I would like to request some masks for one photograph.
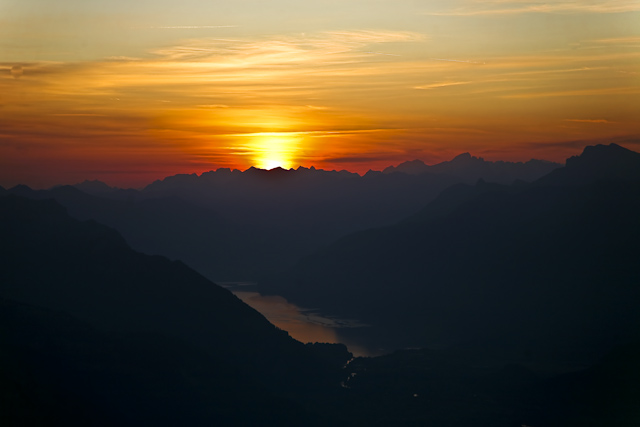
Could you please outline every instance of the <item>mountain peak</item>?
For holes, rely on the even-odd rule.
[[[600,169],[625,168],[632,165],[637,165],[640,160],[640,154],[613,143],[608,145],[599,144],[594,146],[586,146],[581,155],[572,157],[567,160],[567,168],[581,168]]]
[[[462,160],[471,159],[474,157],[468,152],[464,152],[466,153],[462,153],[456,156],[455,156],[453,160]]]
[[[396,167],[392,166],[385,168],[382,172],[386,174],[391,173],[398,172],[405,173],[413,175],[418,175],[427,171],[429,167],[421,160],[416,159],[411,161],[406,161],[400,164]]]
[[[587,146],[579,156],[573,156],[567,159],[566,166],[555,171],[539,180],[540,183],[558,185],[578,185],[601,180],[640,180],[640,154],[613,143],[608,145],[599,144],[594,146]]]
[[[105,183],[101,181],[97,180],[85,180],[85,181],[72,185],[77,189],[90,194],[101,193],[114,191],[114,189]]]
[[[465,153],[460,154],[453,158],[450,162],[451,163],[462,164],[469,164],[473,162],[478,163],[485,163],[485,161],[482,157],[478,157],[472,156],[469,152],[465,152]]]
[[[575,156],[570,159],[576,158],[587,159],[597,159],[601,161],[603,157],[608,158],[618,158],[626,156],[632,156],[636,153],[617,144],[613,143],[608,145],[598,144],[594,146],[586,146],[580,156]]]

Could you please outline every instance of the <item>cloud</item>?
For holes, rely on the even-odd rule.
[[[333,157],[329,157],[323,158],[322,162],[331,164],[332,163],[340,164],[345,163],[370,163],[376,161],[389,161],[390,158],[389,155],[370,155],[368,156],[355,156]]]
[[[225,62],[229,65],[237,65],[242,63],[263,65],[278,63],[298,63],[308,61],[322,62],[339,60],[340,55],[358,56],[372,52],[357,52],[357,50],[372,44],[422,41],[426,39],[425,34],[405,31],[383,31],[363,30],[361,31],[336,31],[326,32],[314,35],[284,36],[253,40],[211,38],[191,40],[182,45],[159,49],[154,52],[159,56],[167,60],[198,61],[214,60],[218,62]]]
[[[84,113],[54,113],[56,114],[51,114],[52,116],[61,117],[105,117],[105,115],[104,114]]]
[[[428,90],[433,89],[452,86],[465,85],[472,83],[471,81],[453,81],[451,82],[443,82],[424,85],[414,87],[414,89]]]
[[[220,136],[243,137],[278,137],[301,136],[307,136],[318,137],[342,135],[364,134],[368,133],[391,132],[400,131],[404,129],[377,128],[373,128],[371,129],[339,129],[317,130],[295,131],[271,132],[261,132],[241,133],[220,135]]]
[[[592,43],[609,44],[640,44],[640,37],[630,36],[628,37],[622,37],[602,39],[593,40]]]
[[[215,26],[158,26],[150,27],[148,28],[157,29],[207,29],[228,28],[237,28],[237,26],[233,25],[219,25]]]
[[[565,119],[564,121],[570,122],[587,123],[612,123],[611,121],[604,119]]]
[[[431,12],[426,14],[432,15],[447,16],[471,16],[494,15],[510,15],[530,13],[597,13],[601,14],[614,13],[635,12],[640,11],[640,3],[636,0],[614,0],[600,1],[586,0],[564,1],[550,1],[546,2],[532,1],[522,1],[506,0],[504,1],[474,1],[464,7],[442,12]]]
[[[430,58],[428,59],[438,61],[455,62],[462,63],[481,64],[485,65],[485,62],[480,62],[465,60],[448,59],[440,58]]]
[[[519,98],[524,99],[542,98],[553,97],[585,96],[598,96],[622,94],[624,95],[635,94],[640,94],[640,87],[635,87],[615,87],[592,89],[560,90],[544,92],[528,92],[504,95],[500,98],[515,99]]]
[[[402,55],[400,55],[386,53],[382,52],[366,51],[362,53],[379,55],[394,56],[398,57]]]
[[[479,67],[467,51],[429,52],[428,37],[420,33],[364,30],[233,38],[191,38],[136,57],[112,57],[102,61],[67,63],[39,62],[20,64],[27,71],[19,82],[9,72],[16,63],[0,62],[0,88],[5,106],[0,117],[2,133],[23,141],[49,141],[52,150],[102,159],[107,151],[147,162],[147,152],[158,152],[171,162],[175,158],[219,166],[248,167],[258,141],[269,138],[291,140],[301,148],[294,159],[304,165],[335,162],[336,166],[351,164],[364,169],[406,151],[406,147],[429,147],[431,152],[444,156],[482,144],[493,147],[538,138],[544,141],[561,133],[566,139],[636,132],[637,126],[625,114],[638,90],[634,75],[625,76],[617,73],[634,71],[639,54],[628,49],[605,49],[504,53],[500,56],[485,54],[487,63]],[[616,127],[600,124],[603,103],[587,103],[577,96],[616,96],[616,100],[600,98],[612,106],[605,115]],[[618,43],[635,44],[633,36],[589,42],[607,47]],[[513,102],[507,98],[540,98],[556,96],[575,97],[555,101]]]
[[[538,142],[531,142],[524,145],[528,148],[541,151],[552,147],[559,148],[582,149],[586,146],[590,146],[599,144],[603,144],[607,145],[613,143],[630,146],[640,146],[640,135],[621,135],[617,136],[600,138],[590,138],[571,140],[551,141],[542,143]]]
[[[14,65],[11,69],[10,71],[12,75],[15,79],[19,79],[23,74],[23,67],[19,65]]]

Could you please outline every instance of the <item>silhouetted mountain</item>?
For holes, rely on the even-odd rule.
[[[229,426],[262,425],[329,425],[315,414],[311,415],[298,404],[276,397],[262,386],[246,376],[227,360],[180,339],[154,334],[116,334],[103,332],[66,314],[0,298],[0,361],[0,392],[3,397],[0,401],[0,424],[11,426],[49,426],[54,425],[77,426],[128,426],[151,425],[165,426],[186,425],[194,426],[215,425]]]
[[[490,354],[479,355],[473,352],[426,349],[398,351],[388,355],[374,358],[357,358],[347,366],[352,375],[346,384],[347,392],[329,408],[328,413],[346,420],[349,426],[422,426],[429,425],[449,427],[475,426],[482,427],[542,426],[559,427],[609,426],[630,427],[640,425],[640,407],[637,403],[640,396],[638,360],[640,345],[634,344],[616,348],[594,366],[559,375],[550,372],[542,367],[532,367],[497,360]]]
[[[385,175],[381,174],[361,176],[353,173],[301,168],[294,170],[264,170],[251,168],[244,172],[221,169],[197,175],[176,175],[153,183],[141,192],[144,198],[167,197],[180,197],[191,203],[216,211],[222,216],[251,229],[252,238],[234,256],[250,266],[246,271],[251,271],[250,278],[254,278],[261,273],[274,271],[291,266],[300,257],[350,232],[395,222],[420,209],[441,190],[457,181],[453,178],[431,175],[412,176],[401,174]]]
[[[183,261],[210,279],[224,281],[255,280],[263,275],[290,267],[303,256],[349,233],[395,223],[420,210],[442,190],[455,183],[479,177],[512,180],[515,176],[527,178],[526,173],[511,173],[510,169],[524,172],[526,164],[491,162],[462,155],[451,161],[428,167],[438,172],[413,175],[401,173],[386,174],[372,171],[363,176],[345,171],[328,171],[309,168],[264,170],[253,167],[245,171],[222,169],[201,174],[179,174],[153,183],[142,191],[115,189],[99,181],[86,181],[73,187],[96,197],[90,198],[73,192],[66,186],[35,192],[22,185],[9,190],[14,194],[35,198],[54,198],[68,208],[70,214],[79,219],[93,219],[117,229],[134,249],[150,254],[158,254]]]
[[[592,362],[613,346],[638,337],[640,330],[640,314],[633,308],[640,300],[640,248],[635,242],[640,241],[640,183],[623,180],[596,181],[579,187],[539,184],[534,185],[506,186],[479,181],[475,186],[458,185],[444,192],[421,212],[398,225],[365,231],[347,236],[300,262],[289,273],[260,282],[261,289],[282,295],[303,306],[313,306],[332,313],[359,319],[374,326],[369,333],[392,346],[436,346],[491,347],[516,360],[579,361]],[[599,176],[614,176],[602,168]],[[564,167],[570,171],[577,159]],[[590,158],[590,148],[581,157]],[[616,169],[619,163],[613,162],[610,167]]]
[[[640,358],[640,342],[634,342],[615,349],[594,366],[588,369],[562,375],[548,380],[532,388],[529,399],[537,402],[541,407],[531,425],[543,425],[553,427],[612,426],[629,427],[640,425],[640,369],[638,365]]]
[[[233,251],[233,245],[229,246],[236,260],[246,260],[244,271],[250,274],[242,278],[254,279],[264,273],[276,271],[289,267],[302,256],[310,253],[342,236],[353,232],[395,223],[420,210],[442,190],[457,182],[475,182],[479,177],[489,181],[512,182],[517,179],[532,180],[559,166],[553,163],[535,160],[526,163],[488,162],[464,153],[451,161],[428,167],[427,171],[419,174],[370,172],[362,176],[345,171],[328,171],[309,168],[264,170],[253,167],[245,171],[222,169],[201,174],[177,175],[152,183],[141,192],[141,197],[180,197],[190,202],[214,210],[224,217],[251,228],[252,237],[244,246],[255,251]],[[403,171],[418,170],[421,163],[413,162],[398,169]],[[184,260],[195,266],[188,256]]]
[[[71,215],[79,219],[93,219],[117,229],[136,250],[182,260],[209,278],[225,281],[254,280],[266,272],[277,271],[290,266],[302,256],[352,231],[394,222],[419,209],[439,191],[455,181],[451,178],[427,175],[415,177],[400,174],[389,176],[380,174],[363,177],[349,172],[325,171],[300,167],[296,170],[264,170],[252,168],[244,172],[221,169],[199,175],[176,175],[154,183],[141,192],[130,190],[100,192],[92,198],[67,185],[47,190],[34,191],[25,186],[14,187],[9,192],[31,198],[54,198],[68,208]]]
[[[2,336],[10,345],[2,346],[2,356],[22,361],[36,379],[35,394],[41,378],[46,392],[69,373],[69,385],[62,385],[63,396],[68,391],[71,401],[86,382],[97,381],[88,389],[96,393],[85,396],[92,405],[108,395],[106,406],[113,404],[111,415],[117,417],[118,411],[128,415],[127,405],[142,405],[131,409],[132,417],[127,424],[136,423],[135,414],[156,419],[164,425],[175,425],[178,416],[191,405],[202,405],[203,424],[210,425],[220,411],[228,425],[246,425],[233,420],[251,420],[254,416],[233,414],[233,407],[240,409],[242,400],[250,397],[260,413],[289,424],[298,425],[304,411],[287,399],[338,384],[341,375],[333,362],[324,362],[320,356],[272,325],[261,315],[227,291],[215,285],[181,263],[134,252],[114,230],[91,221],[81,222],[68,216],[62,206],[51,200],[37,201],[11,195],[0,198],[0,259],[4,260],[0,274],[0,297],[43,308],[47,313],[30,315],[37,309],[9,304],[3,308],[19,317],[3,322]],[[70,329],[46,330],[59,322],[57,313],[49,316],[48,311],[61,312],[102,332],[89,332],[74,320],[66,321]],[[182,393],[180,408],[170,408],[170,403]],[[163,401],[167,403],[166,411],[150,412]],[[342,345],[343,363],[350,357]],[[105,333],[115,337],[113,343],[103,338]],[[27,347],[36,345],[35,350],[23,349],[22,337]],[[49,380],[38,375],[41,369],[47,373]],[[269,402],[274,402],[275,411],[269,412]],[[131,383],[123,380],[128,375],[133,376]],[[221,400],[206,403],[211,396]],[[227,407],[228,398],[236,403]],[[33,331],[31,335],[21,334],[26,330]],[[219,396],[229,391],[231,397]],[[50,366],[47,356],[52,351]],[[137,399],[138,392],[146,394]]]
[[[134,249],[150,255],[162,255],[174,260],[183,260],[190,266],[209,278],[215,277],[228,280],[243,278],[247,271],[252,271],[249,261],[257,256],[251,247],[251,241],[257,237],[251,228],[226,219],[210,209],[193,204],[175,196],[146,199],[139,197],[133,200],[121,200],[89,195],[71,186],[62,186],[47,190],[32,190],[25,186],[19,186],[8,190],[12,193],[35,199],[54,199],[66,207],[70,215],[81,220],[92,219],[116,229]],[[237,256],[244,251],[250,255],[244,258]]]
[[[609,145],[599,145],[586,147],[581,155],[567,159],[566,167],[558,169],[538,180],[536,184],[545,185],[582,185],[598,181],[618,181],[622,180],[633,181],[640,181],[640,154],[614,144]]]
[[[454,177],[465,183],[472,183],[480,179],[487,181],[508,184],[518,180],[530,182],[535,180],[560,167],[560,164],[542,160],[533,159],[524,163],[499,161],[493,162],[472,156],[468,153],[464,153],[457,156],[452,160],[429,166],[419,160],[407,161],[395,167],[387,167],[383,172],[388,174],[398,172],[414,175],[418,175],[426,173],[442,174]]]
[[[506,427],[521,424],[559,426],[605,425],[634,426],[638,419],[638,345],[618,349],[595,367],[568,375],[552,376],[521,365],[505,364],[488,351],[409,350],[377,358],[358,358],[347,365],[348,378],[339,372],[349,356],[343,346],[315,343],[304,346],[292,340],[234,297],[179,263],[134,253],[114,231],[95,223],[72,220],[57,203],[9,196],[0,198],[0,295],[0,421],[1,425],[130,426],[147,425],[232,426],[361,426],[416,425]],[[343,388],[330,386],[340,379],[345,380]]]
[[[381,172],[386,173],[393,173],[397,172],[404,173],[412,175],[418,175],[429,172],[429,166],[422,161],[417,159],[410,161],[406,161],[402,163],[397,166],[390,166],[386,168]]]
[[[117,189],[109,186],[105,183],[101,181],[97,180],[85,180],[72,186],[88,194],[94,194],[92,195],[110,193],[116,191]]]

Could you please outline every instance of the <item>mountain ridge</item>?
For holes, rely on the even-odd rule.
[[[67,214],[65,208],[53,200],[33,200],[13,195],[0,197],[0,252],[4,266],[0,274],[0,296],[23,303],[64,312],[107,332],[153,334],[181,339],[235,366],[268,389],[282,391],[295,384],[298,390],[306,389],[300,378],[300,372],[308,372],[307,386],[313,387],[316,380],[323,382],[314,372],[314,359],[305,346],[271,324],[259,313],[245,304],[227,290],[217,286],[181,262],[135,252],[115,230],[92,221],[78,221]]]
[[[629,338],[640,328],[640,316],[631,315],[629,303],[640,300],[640,288],[634,285],[640,278],[640,271],[632,260],[640,254],[634,239],[640,239],[640,182],[625,180],[595,180],[579,186],[553,184],[545,179],[531,184],[509,186],[478,181],[475,186],[459,184],[442,193],[421,212],[394,225],[353,233],[303,259],[285,273],[264,279],[259,285],[265,293],[275,292],[303,306],[313,306],[333,314],[357,318],[374,326],[375,332],[400,346],[467,345],[477,340],[486,344],[521,348],[537,344],[539,353],[555,351],[570,359],[580,352],[591,360],[614,345],[606,341],[615,336]],[[587,333],[576,319],[590,325],[594,332]],[[628,160],[640,170],[640,162]],[[607,287],[610,281],[616,282],[615,288]],[[570,171],[575,161],[564,167]],[[565,175],[552,172],[547,177]],[[632,159],[639,157],[634,153],[627,156]],[[594,171],[601,177],[599,166]],[[537,311],[536,304],[546,309]]]

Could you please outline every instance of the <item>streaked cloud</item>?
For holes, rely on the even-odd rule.
[[[471,16],[494,15],[508,15],[532,13],[581,13],[602,14],[632,12],[636,12],[640,11],[640,3],[635,0],[609,0],[605,1],[597,0],[585,0],[567,1],[561,0],[541,2],[537,1],[526,1],[508,0],[486,1],[470,1],[465,6],[446,11],[430,12],[425,13],[429,15],[452,16]]]
[[[431,60],[438,61],[455,62],[462,63],[481,64],[485,65],[485,62],[472,61],[466,60],[451,59],[437,58],[428,58]]]
[[[634,86],[622,87],[618,86],[616,87],[612,87],[592,89],[564,90],[560,90],[545,92],[538,92],[534,91],[527,93],[523,93],[504,95],[501,97],[505,98],[518,99],[516,98],[526,99],[556,97],[595,96],[602,96],[624,94],[636,94],[640,95],[640,86]]]
[[[640,131],[633,118],[633,97],[637,95],[637,75],[633,75],[640,53],[632,49],[574,49],[565,42],[558,50],[481,51],[475,57],[467,47],[445,50],[442,40],[418,32],[379,30],[343,30],[311,33],[243,35],[179,39],[133,55],[109,56],[99,61],[30,61],[0,63],[0,92],[2,96],[0,150],[1,166],[18,172],[30,163],[59,172],[80,167],[124,172],[138,167],[168,174],[185,171],[203,171],[218,167],[247,168],[253,164],[274,165],[286,157],[286,166],[344,167],[360,172],[416,157],[444,160],[462,151],[506,153],[518,160],[526,160],[527,143],[602,137],[615,133],[632,135]],[[603,37],[580,40],[582,46],[633,46],[634,37]],[[551,160],[561,160],[569,150],[556,147]],[[17,64],[25,71],[19,80],[10,71]],[[598,97],[599,103],[585,102],[585,97]],[[131,162],[119,166],[122,157]]]
[[[149,27],[147,28],[156,29],[207,29],[228,28],[237,28],[237,26],[233,25],[218,25],[214,26],[155,26]]]
[[[401,32],[363,30],[361,31],[334,31],[311,35],[287,36],[243,40],[239,39],[226,39],[218,38],[189,40],[182,45],[154,50],[155,54],[167,60],[184,61],[204,61],[210,59],[216,63],[225,63],[225,58],[233,57],[238,60],[241,56],[247,64],[254,62],[264,65],[285,62],[301,62],[313,60],[318,62],[337,61],[341,60],[341,55],[350,54],[349,56],[369,54],[373,52],[356,52],[363,47],[374,44],[425,41],[426,35],[418,33],[405,31]],[[226,61],[227,65],[235,64]]]
[[[620,45],[631,44],[640,44],[640,37],[631,36],[627,37],[620,37],[594,40],[591,42],[595,43],[611,45],[612,44]]]
[[[612,123],[611,121],[604,119],[565,119],[563,120],[568,122],[585,123],[590,123],[599,124]]]
[[[424,85],[413,87],[416,89],[426,90],[452,86],[466,85],[471,83],[473,82],[467,81],[454,81],[452,82],[442,82]]]

